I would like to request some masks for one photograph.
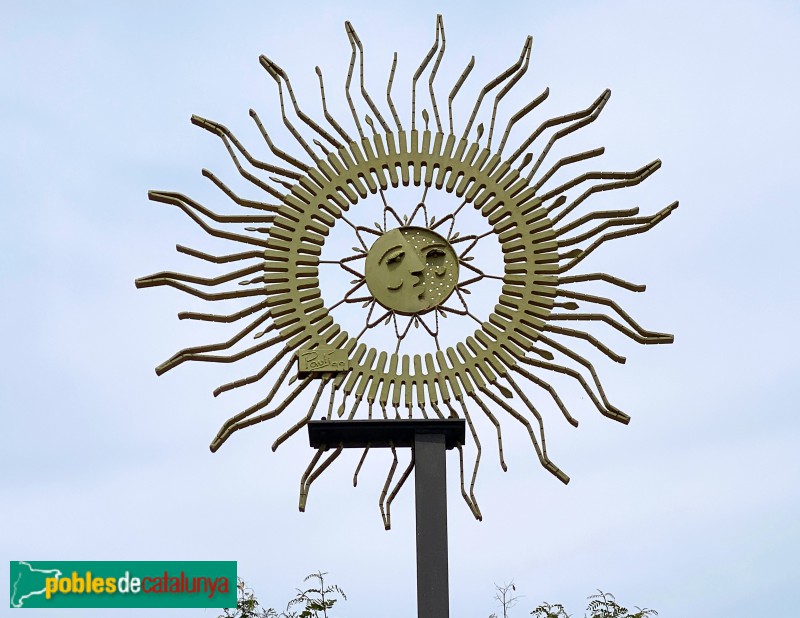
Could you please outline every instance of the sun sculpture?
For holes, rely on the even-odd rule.
[[[528,36],[518,60],[481,88],[464,128],[454,126],[453,103],[475,64],[474,56],[449,91],[446,114],[439,106],[434,82],[446,47],[442,16],[438,16],[434,43],[412,76],[410,127],[404,126],[391,96],[398,56],[394,54],[385,94],[390,115],[383,114],[364,86],[364,46],[349,21],[344,25],[352,50],[344,91],[355,129],[346,129],[328,110],[322,73],[317,66],[323,116],[331,128],[326,129],[301,109],[286,72],[264,55],[259,61],[277,87],[283,123],[305,154],[302,160],[275,146],[257,112],[249,111],[271,154],[269,162],[254,157],[224,125],[193,115],[192,122],[221,139],[239,173],[272,203],[240,197],[211,171],[202,171],[245,214],[221,215],[178,192],[150,191],[150,199],[180,208],[208,233],[249,249],[218,257],[178,245],[178,251],[214,263],[249,264],[213,279],[165,271],[136,280],[137,287],[170,286],[209,301],[248,298],[258,301],[230,315],[183,312],[179,318],[225,323],[246,322],[236,335],[222,342],[183,349],[156,368],[159,375],[189,360],[228,363],[256,354],[265,359],[259,372],[219,387],[214,395],[264,380],[272,384],[257,402],[225,421],[210,446],[214,452],[236,431],[283,415],[307,388],[310,400],[306,413],[274,440],[273,450],[306,426],[319,409],[327,419],[464,418],[477,453],[468,485],[465,481],[463,445],[458,444],[462,496],[476,518],[482,517],[474,492],[483,447],[473,417],[485,416],[494,428],[500,465],[505,470],[501,420],[525,429],[541,465],[565,484],[570,479],[548,457],[539,400],[549,399],[571,425],[579,425],[547,378],[558,373],[573,379],[603,416],[627,424],[630,417],[610,403],[592,363],[566,344],[572,339],[583,339],[614,362],[625,360],[590,333],[564,324],[602,322],[641,344],[672,343],[672,335],[645,330],[611,298],[580,292],[583,282],[597,282],[639,293],[645,288],[605,273],[579,273],[579,264],[607,241],[648,231],[677,208],[677,201],[652,215],[639,216],[638,208],[584,212],[584,202],[595,193],[639,184],[661,166],[658,160],[632,172],[587,172],[548,190],[544,187],[560,169],[603,154],[603,147],[564,157],[543,167],[555,142],[595,120],[611,97],[608,89],[585,109],[547,120],[522,139],[510,140],[515,125],[548,97],[547,89],[509,117],[501,133],[497,106],[528,70],[532,41]],[[300,510],[304,510],[311,483],[342,453],[342,446],[317,450],[301,479]],[[379,502],[385,526],[390,527],[390,504],[414,467],[414,457],[392,486],[398,464],[397,451],[392,447],[392,462]],[[475,285],[493,279],[500,291],[489,315],[476,316],[467,298]],[[356,243],[349,254],[326,260],[322,253],[330,233],[336,225],[351,227]],[[326,269],[342,269],[354,278],[336,301],[325,303],[320,283]],[[439,345],[446,318],[460,316],[474,324],[455,345]],[[481,266],[481,242],[489,237],[502,252],[502,273],[486,273]],[[387,196],[391,188],[419,186],[423,196],[404,212]],[[430,352],[399,353],[412,325],[430,338]],[[357,334],[344,331],[332,311],[363,312],[363,326]],[[458,230],[458,216],[472,207],[483,218],[485,230]],[[432,191],[452,195],[457,206],[443,213],[429,205]],[[382,337],[395,343],[388,350],[364,343],[366,332],[383,328]],[[364,216],[376,223],[363,225],[352,219],[374,194],[382,204]],[[489,127],[474,122],[486,98],[495,91]],[[357,70],[364,115],[359,116],[351,87]],[[430,107],[418,111],[422,77],[426,74]],[[552,129],[548,142],[533,156],[533,143]],[[216,287],[237,282],[241,285],[218,293],[194,286]],[[227,355],[219,352],[240,347],[251,337],[257,341]],[[357,466],[354,483],[370,448],[365,449]]]

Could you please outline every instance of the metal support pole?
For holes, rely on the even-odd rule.
[[[418,618],[449,618],[449,604],[446,479],[446,451],[465,442],[465,419],[422,419],[326,420],[308,422],[309,443],[311,447],[327,449],[334,445],[344,448],[414,448],[415,468]]]
[[[444,433],[425,433],[417,432],[414,440],[415,458],[416,528],[417,560],[417,584],[418,618],[449,618],[449,610],[447,520],[445,438]]]

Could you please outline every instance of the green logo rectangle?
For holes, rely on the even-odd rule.
[[[237,607],[237,562],[231,561],[10,561],[10,607],[17,608],[212,608]]]

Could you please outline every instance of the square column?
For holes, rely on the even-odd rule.
[[[445,435],[441,433],[416,433],[415,438],[416,543],[417,551],[417,586],[418,618],[449,618],[448,555],[445,443]]]

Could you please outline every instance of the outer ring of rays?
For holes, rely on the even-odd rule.
[[[191,122],[220,137],[240,175],[279,203],[268,203],[241,197],[209,170],[202,171],[238,207],[258,214],[220,215],[183,194],[151,190],[150,199],[180,208],[209,234],[248,246],[246,251],[218,257],[178,245],[178,251],[214,263],[253,262],[214,279],[166,271],[136,280],[138,287],[167,285],[210,301],[261,296],[260,301],[230,315],[182,312],[180,318],[226,323],[252,320],[228,340],[181,350],[156,369],[158,375],[189,360],[229,363],[254,354],[271,354],[259,372],[219,387],[214,395],[270,378],[273,383],[266,396],[226,421],[210,445],[215,452],[235,431],[281,416],[306,388],[314,393],[306,413],[274,441],[273,450],[301,430],[327,401],[327,418],[465,418],[477,455],[466,483],[463,445],[458,445],[462,496],[476,518],[482,518],[474,490],[483,450],[473,416],[485,416],[495,428],[498,460],[505,471],[501,418],[525,429],[540,464],[565,484],[570,479],[548,457],[539,397],[549,399],[572,426],[579,425],[546,378],[549,373],[571,377],[602,415],[625,424],[630,417],[609,401],[593,364],[558,339],[583,339],[615,363],[625,360],[590,333],[560,325],[564,322],[601,322],[641,344],[672,343],[673,335],[645,330],[612,299],[579,291],[583,282],[596,282],[638,293],[645,288],[605,273],[574,274],[574,268],[606,241],[648,231],[677,208],[677,201],[652,215],[640,216],[638,207],[572,215],[592,194],[638,184],[659,168],[658,160],[632,172],[587,172],[549,190],[542,189],[555,173],[567,166],[603,154],[603,147],[564,157],[540,173],[555,142],[595,120],[611,96],[607,89],[587,108],[542,122],[509,156],[503,153],[515,124],[548,97],[547,89],[510,117],[497,147],[492,149],[499,102],[527,71],[533,39],[527,37],[518,60],[483,87],[460,137],[454,130],[452,104],[476,62],[473,56],[448,94],[448,131],[444,128],[433,85],[445,48],[444,25],[438,15],[434,42],[411,81],[411,130],[404,129],[391,96],[398,54],[394,55],[385,95],[395,127],[388,123],[364,86],[364,47],[349,21],[344,26],[352,48],[345,93],[358,136],[354,139],[328,111],[322,73],[317,66],[323,112],[335,136],[301,110],[287,74],[273,61],[261,55],[260,63],[277,85],[283,122],[312,163],[303,162],[274,145],[256,111],[249,111],[275,161],[257,160],[224,125],[194,115]],[[370,293],[364,265],[369,250],[368,237],[378,238],[396,229],[444,237],[458,261],[459,279],[426,310],[397,311]],[[489,276],[471,262],[470,252],[487,234],[495,236],[503,255],[502,287],[494,309],[484,321],[472,314],[465,298],[470,286]],[[436,352],[410,355],[397,352],[404,334],[397,329],[398,313],[426,329],[436,343]],[[326,307],[320,288],[320,268],[336,264],[356,278],[341,300]],[[331,228],[343,222],[352,227],[359,244],[352,255],[333,261],[320,258]],[[441,350],[438,341],[439,318],[449,314],[469,315],[478,327],[458,344]],[[311,483],[342,453],[342,445],[328,445],[315,453],[300,481],[300,509],[304,511]],[[413,452],[407,468],[395,480],[399,454],[392,448],[392,462],[378,502],[386,529],[390,528],[390,505],[413,469]],[[423,189],[422,202],[404,219],[387,203],[384,190],[412,184]],[[350,209],[369,196],[381,194],[384,225],[358,226],[347,219]],[[349,302],[368,306],[363,331],[353,335],[341,330],[330,311]],[[358,341],[368,329],[394,320],[398,349],[392,354]],[[457,216],[463,207],[473,207],[485,218],[489,231],[482,235],[453,232]],[[432,189],[460,198],[459,208],[430,218],[424,197]],[[427,108],[420,113],[426,127],[417,129],[417,82],[429,69],[428,92],[436,128],[430,128]],[[365,131],[350,92],[357,61],[362,103],[368,107]],[[488,131],[474,122],[486,96],[497,88]],[[316,148],[312,147],[286,113],[286,96]],[[549,129],[553,132],[534,163],[531,145]],[[237,280],[245,288],[212,293],[193,286],[222,286]],[[262,340],[233,354],[222,354],[250,337]],[[568,192],[590,181],[599,181],[568,202]],[[268,182],[242,166],[241,155],[252,168],[271,175]],[[244,233],[216,227],[208,222],[245,226]],[[365,449],[354,472],[354,486],[368,453]],[[292,388],[288,394],[278,393],[287,382]]]

